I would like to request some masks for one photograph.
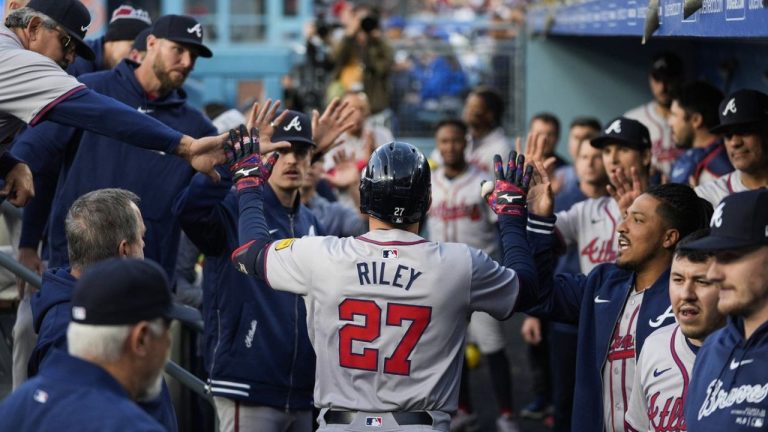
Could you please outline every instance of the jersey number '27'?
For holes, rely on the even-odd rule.
[[[340,363],[342,367],[373,371],[378,371],[379,354],[378,349],[370,348],[364,348],[361,354],[352,352],[352,345],[354,341],[373,342],[380,337],[381,318],[382,310],[373,300],[345,299],[339,306],[339,319],[343,321],[354,321],[356,315],[366,318],[363,324],[346,324],[339,331],[339,353]],[[431,319],[431,307],[400,304],[396,303],[388,303],[386,309],[386,325],[402,327],[405,320],[411,322],[404,335],[391,355],[384,360],[383,373],[401,375],[410,375],[410,362],[409,357],[429,324]]]

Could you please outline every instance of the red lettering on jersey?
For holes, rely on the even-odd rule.
[[[600,246],[598,248],[598,238],[596,237],[589,242],[581,251],[581,255],[587,257],[591,263],[596,264],[615,261],[616,257],[616,252],[613,248],[613,237],[609,240],[604,240],[600,242]]]
[[[444,221],[458,220],[459,219],[467,218],[473,221],[481,220],[482,214],[479,204],[467,205],[463,203],[452,206],[447,205],[444,201],[433,207],[429,212],[430,216],[438,218]]]
[[[373,342],[379,338],[381,322],[381,309],[374,301],[357,299],[345,299],[339,306],[339,320],[344,321],[354,321],[356,316],[361,316],[365,318],[363,324],[351,323],[342,326],[339,332],[339,362],[341,367],[371,371],[378,371],[378,349],[363,348],[361,355],[352,351],[353,341],[366,342]],[[431,320],[432,307],[392,303],[387,305],[385,325],[390,326],[404,327],[404,321],[410,321],[408,328],[390,356],[384,360],[384,373],[400,375],[410,375],[410,357]]]
[[[658,400],[660,393],[659,391],[652,395],[648,405],[648,409],[647,413],[652,429],[657,432],[669,432],[686,431],[687,427],[685,422],[684,413],[683,401],[681,397],[672,397],[667,399],[662,408]]]

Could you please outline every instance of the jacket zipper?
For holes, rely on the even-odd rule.
[[[208,393],[211,394],[212,392],[212,380],[214,379],[213,374],[215,370],[216,361],[217,357],[216,355],[221,342],[221,330],[220,309],[216,309],[217,325],[217,334],[216,343],[214,347],[213,352],[211,366],[211,376],[208,383],[207,388]]]
[[[298,346],[298,296],[296,296],[294,303],[294,343],[292,360],[289,375],[289,386],[285,408],[286,412],[289,412],[290,408],[290,403],[292,394],[294,377],[294,368],[296,363]],[[289,221],[290,237],[295,237],[294,226],[294,214],[290,213],[288,215]]]

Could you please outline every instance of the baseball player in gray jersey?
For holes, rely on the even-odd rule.
[[[678,324],[664,327],[651,334],[647,339],[637,361],[635,379],[625,418],[627,431],[674,432],[687,431],[683,410],[697,352],[707,336],[725,324],[725,316],[718,311],[719,287],[705,277],[712,258],[707,253],[686,249],[686,244],[709,235],[709,229],[702,229],[689,235],[678,244],[671,268],[669,287],[670,302]]]
[[[508,318],[513,312],[535,302],[537,281],[526,236],[525,217],[525,198],[531,173],[522,174],[522,155],[516,162],[513,154],[505,176],[500,157],[496,162],[498,176],[489,200],[500,220],[505,267],[498,264],[482,251],[460,244],[430,242],[416,234],[430,204],[430,170],[426,159],[414,146],[396,141],[378,148],[370,158],[361,181],[361,210],[369,215],[370,232],[355,238],[315,237],[270,242],[262,208],[261,185],[268,173],[249,139],[241,140],[239,158],[231,167],[238,190],[240,209],[239,233],[242,246],[231,255],[234,263],[242,271],[263,278],[272,288],[305,295],[309,335],[317,355],[315,405],[320,408],[320,431],[364,431],[376,426],[382,430],[449,430],[450,414],[456,410],[467,318],[473,311],[484,311],[498,319]]]

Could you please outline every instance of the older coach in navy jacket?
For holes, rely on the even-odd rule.
[[[646,337],[659,327],[674,323],[668,292],[669,269],[676,243],[688,234],[705,225],[712,208],[685,185],[669,184],[654,187],[638,197],[625,211],[624,219],[618,226],[618,256],[615,263],[599,265],[587,275],[560,274],[553,276],[553,258],[551,253],[536,253],[537,269],[540,275],[540,304],[526,313],[556,321],[578,325],[577,371],[572,423],[573,431],[624,431],[624,416],[634,378],[634,366]],[[529,197],[529,211],[539,216],[550,216],[552,212],[552,196]],[[631,130],[626,129],[600,136],[596,143],[635,139]],[[544,251],[548,245],[539,245]]]
[[[25,212],[20,247],[22,254],[35,254],[47,223],[51,267],[65,266],[68,262],[63,220],[70,206],[79,196],[96,189],[118,187],[132,191],[141,198],[141,209],[147,229],[145,256],[160,263],[169,275],[173,274],[179,240],[180,230],[171,212],[171,206],[176,196],[188,183],[194,173],[193,169],[180,158],[171,157],[161,152],[142,149],[86,131],[46,122],[19,135],[12,152],[21,159],[30,161],[38,194]],[[200,24],[191,17],[168,15],[158,19],[147,42],[147,55],[142,65],[125,60],[112,70],[83,75],[79,79],[90,88],[116,99],[176,129],[194,137],[216,135],[217,131],[201,112],[188,105],[182,86],[198,56],[208,57],[212,55],[197,36],[188,32]]]

